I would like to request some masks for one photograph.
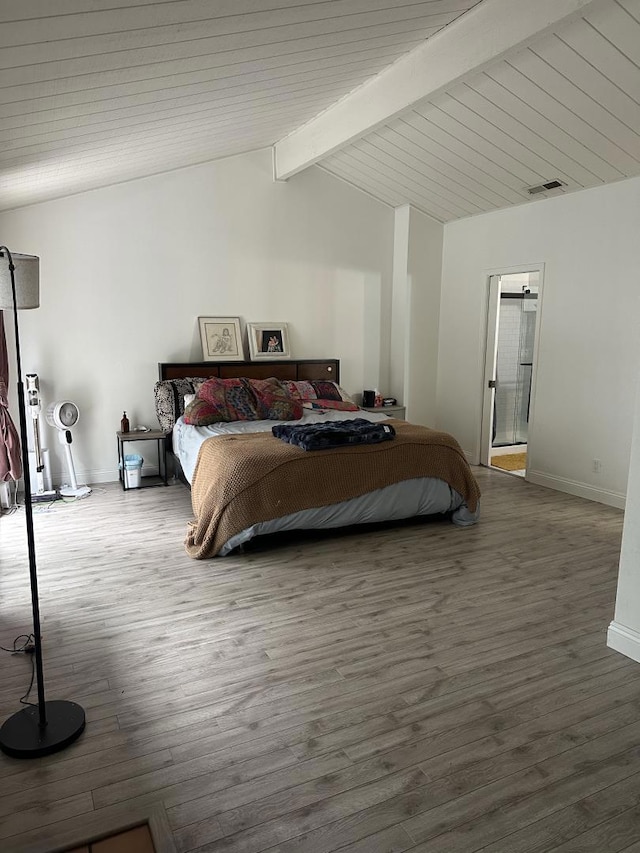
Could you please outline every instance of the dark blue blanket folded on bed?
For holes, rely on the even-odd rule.
[[[374,444],[392,439],[395,435],[395,429],[390,424],[380,423],[373,423],[362,418],[357,418],[352,420],[338,421],[300,426],[300,425],[277,424],[272,427],[272,433],[276,437],[307,450],[317,450],[331,448],[345,445],[368,444]]]

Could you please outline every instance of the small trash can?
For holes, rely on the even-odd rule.
[[[141,487],[141,473],[143,462],[143,457],[137,454],[126,454],[124,457],[124,484],[126,489],[135,488]]]

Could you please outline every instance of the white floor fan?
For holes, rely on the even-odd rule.
[[[64,446],[67,468],[70,484],[62,486],[59,491],[63,497],[73,497],[80,498],[91,494],[91,488],[85,485],[78,485],[71,449],[72,439],[71,428],[77,424],[79,417],[79,409],[75,403],[68,401],[63,401],[50,404],[47,409],[46,416],[47,422],[57,430],[59,441]]]

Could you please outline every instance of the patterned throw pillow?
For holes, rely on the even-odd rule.
[[[206,401],[196,397],[186,408],[183,417],[184,423],[195,426],[206,426],[218,422],[226,420],[226,412],[221,415],[220,411],[217,407]]]
[[[340,401],[355,404],[353,398],[342,388],[337,383],[330,381],[292,381],[286,380],[281,382],[282,386],[286,389],[290,397],[304,401],[310,401],[320,399],[325,401],[330,400]],[[358,409],[357,404],[355,409],[345,409],[350,411]]]
[[[317,399],[341,401],[342,399],[338,387],[334,382],[326,381],[313,381],[312,383]]]
[[[157,416],[162,430],[171,430],[179,416],[184,416],[185,423],[198,426],[204,426],[214,423],[241,420],[295,420],[302,417],[303,408],[357,411],[358,407],[344,390],[334,382],[322,381],[287,381],[271,378],[262,380],[241,378],[229,379],[211,378],[207,380],[195,378],[156,381],[154,392]],[[195,398],[185,407],[185,396],[194,394]]]
[[[176,421],[184,412],[185,408],[184,397],[188,394],[195,394],[204,381],[202,378],[193,377],[184,379],[162,380],[155,383],[154,390],[154,398],[157,418],[161,429],[167,431],[172,429]]]
[[[299,381],[281,380],[282,385],[292,399],[305,400],[316,399],[318,395],[317,395],[311,382],[307,381]]]
[[[292,397],[286,384],[275,378],[269,378],[264,380],[252,379],[248,380],[256,398],[261,419],[278,420],[294,420],[302,417],[302,404],[300,400]]]
[[[215,377],[205,381],[201,386],[194,401],[187,406],[184,415],[185,423],[197,426],[204,426],[219,422],[227,422],[241,420],[261,420],[258,404],[253,390],[244,379],[220,379]]]

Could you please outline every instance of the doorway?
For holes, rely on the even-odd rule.
[[[529,460],[529,424],[531,420],[536,338],[538,323],[538,304],[541,282],[541,269],[533,269],[522,272],[513,272],[490,276],[489,284],[489,311],[487,327],[487,339],[484,393],[481,464],[525,478]]]

